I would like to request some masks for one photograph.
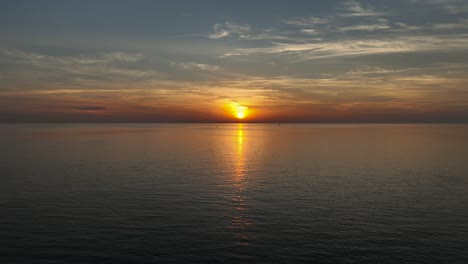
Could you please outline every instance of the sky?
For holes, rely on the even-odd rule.
[[[247,122],[468,122],[468,0],[368,0],[325,1],[301,0],[279,1],[272,0],[218,1],[199,0],[123,1],[88,0],[74,1],[42,1],[4,0],[0,5],[0,122],[234,122],[240,116]]]

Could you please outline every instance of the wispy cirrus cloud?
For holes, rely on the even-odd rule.
[[[77,56],[55,56],[39,53],[33,52],[29,52],[17,49],[9,49],[7,48],[2,50],[2,54],[8,57],[13,58],[17,60],[17,62],[35,64],[66,64],[70,65],[73,64],[77,65],[82,64],[80,65],[88,64],[86,65],[99,64],[109,64],[117,62],[136,62],[142,59],[143,55],[140,53],[114,52],[107,52],[84,56],[85,55]]]
[[[342,32],[355,31],[367,31],[371,32],[372,31],[385,30],[390,29],[390,26],[383,24],[369,24],[365,25],[361,25],[345,26],[337,28],[337,30]]]
[[[297,40],[283,33],[285,32],[278,32],[274,30],[270,29],[259,30],[255,30],[248,24],[234,24],[230,22],[224,22],[226,23],[217,24],[213,25],[213,31],[206,36],[210,39],[219,39],[232,38],[240,40],[271,40],[269,41],[282,40],[295,41]]]
[[[222,70],[222,67],[217,65],[208,64],[189,62],[178,62],[180,63],[175,62],[171,62],[171,65],[177,67],[181,69],[188,70],[194,70],[213,71],[218,71]]]
[[[423,6],[431,6],[436,8],[439,10],[443,10],[448,13],[451,14],[459,14],[468,13],[468,2],[464,0],[409,0],[410,3],[417,4]]]
[[[12,78],[18,74],[29,77],[25,81],[33,82],[39,80],[54,80],[59,79],[72,81],[97,80],[131,80],[149,78],[158,74],[157,73],[139,69],[133,66],[139,63],[143,58],[142,53],[114,52],[108,52],[92,54],[71,56],[60,56],[34,52],[17,49],[7,49],[0,51],[0,59],[9,63],[13,66],[19,68],[20,72],[11,70],[7,75],[14,75]]]
[[[335,24],[340,20],[347,19],[355,17],[361,17],[361,19],[370,19],[373,17],[380,17],[385,15],[385,12],[378,12],[373,8],[369,7],[365,7],[359,2],[354,0],[350,0],[339,3],[335,8],[336,12],[323,16],[299,17],[287,19],[283,19],[284,23],[296,26],[303,27],[318,27],[331,24]]]
[[[333,41],[301,44],[275,43],[270,47],[237,49],[230,53],[224,54],[224,56],[237,56],[255,54],[259,53],[270,54],[301,53],[297,60],[307,60],[343,56],[369,55],[374,54],[382,54],[411,52],[434,51],[439,51],[468,50],[466,44],[468,40],[468,35],[456,36],[447,35],[445,36],[412,36],[398,37],[383,39],[351,40]]]
[[[320,35],[344,32],[367,32],[372,33],[376,32],[393,33],[407,33],[422,32],[437,31],[442,32],[448,30],[452,31],[461,30],[468,28],[468,22],[466,18],[460,17],[446,17],[444,22],[440,21],[430,23],[426,22],[418,24],[412,24],[398,20],[399,16],[389,11],[382,11],[370,6],[364,7],[361,2],[350,0],[338,4],[335,8],[336,12],[318,17],[317,16],[307,17],[299,17],[282,20],[285,23],[300,28],[299,32],[310,35]],[[427,1],[417,0],[412,0],[411,3],[416,4],[410,8],[415,10],[423,7],[428,8],[433,12],[439,12],[444,11],[454,15],[468,11],[468,2],[460,0],[450,0],[446,1],[440,0],[431,0]]]
[[[328,34],[353,31],[365,31],[369,32],[378,31],[385,31],[391,29],[391,25],[386,17],[388,13],[379,11],[369,6],[365,7],[358,1],[350,0],[339,3],[335,7],[335,12],[333,13],[320,16],[304,17],[299,17],[282,20],[284,23],[301,28],[300,32],[312,35]]]
[[[208,33],[208,38],[215,39],[220,39],[232,36],[241,36],[247,34],[251,31],[251,29],[250,25],[246,24],[241,24],[243,25],[235,24],[230,22],[226,22],[222,24],[215,24],[213,27],[213,33],[212,31],[209,35]]]
[[[297,26],[312,26],[328,24],[331,21],[327,18],[315,17],[296,17],[298,18],[284,19],[283,21],[284,23]]]
[[[431,28],[435,30],[453,30],[464,29],[468,29],[468,19],[464,19],[462,18],[455,22],[447,23],[437,23],[432,25]]]
[[[335,12],[318,16],[289,18],[280,21],[294,28],[276,32],[277,39],[270,39],[268,45],[261,43],[255,47],[233,49],[225,52],[220,57],[224,58],[236,56],[243,56],[256,54],[289,55],[289,62],[339,57],[344,56],[362,56],[397,53],[434,52],[448,52],[468,50],[465,44],[468,38],[464,31],[468,26],[466,18],[452,18],[448,17],[444,20],[431,23],[421,23],[417,24],[400,21],[398,16],[389,11],[382,11],[375,7],[366,5],[359,1],[351,0],[339,3],[335,7]],[[239,35],[237,40],[244,40],[255,39],[255,35],[260,35],[261,30],[254,31],[250,30],[249,34]],[[432,0],[428,3],[442,5],[443,1]],[[461,5],[460,1],[453,0],[449,3],[455,5]]]
[[[378,12],[373,8],[371,7],[364,7],[360,2],[353,0],[349,0],[344,2],[343,2],[338,5],[338,9],[342,11],[339,15],[342,16],[358,17],[362,17],[379,16],[383,14],[384,13]]]

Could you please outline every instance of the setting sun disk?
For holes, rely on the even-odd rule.
[[[237,103],[232,103],[232,106],[233,112],[236,118],[240,119],[244,119],[247,115],[248,107],[241,105]]]

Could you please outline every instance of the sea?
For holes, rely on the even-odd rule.
[[[0,263],[331,263],[415,263],[468,264],[468,124],[231,124],[0,124]]]

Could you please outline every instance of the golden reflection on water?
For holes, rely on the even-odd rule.
[[[238,124],[237,133],[237,146],[236,165],[236,169],[235,173],[236,177],[236,181],[242,180],[244,178],[245,174],[245,170],[244,149],[244,145],[243,147],[244,141],[244,135],[243,124]]]
[[[246,201],[245,193],[247,185],[246,160],[245,138],[244,125],[242,124],[238,124],[235,134],[236,146],[236,151],[232,151],[235,156],[235,165],[232,182],[232,201],[234,206],[232,216],[231,224],[230,228],[236,232],[237,242],[238,246],[244,247],[250,245],[252,238],[250,233],[245,229],[252,224],[249,220],[246,214],[246,210],[248,206],[248,201]]]

